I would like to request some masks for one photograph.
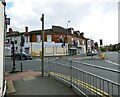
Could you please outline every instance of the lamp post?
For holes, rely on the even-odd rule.
[[[68,55],[68,48],[69,50],[68,45],[68,23],[71,21],[68,21],[67,24],[67,46],[66,55]]]

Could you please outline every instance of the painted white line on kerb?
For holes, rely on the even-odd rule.
[[[107,60],[104,60],[115,65],[120,66],[120,64]]]

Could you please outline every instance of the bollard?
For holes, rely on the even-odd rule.
[[[40,59],[42,59],[42,51],[40,51]]]
[[[102,59],[105,59],[105,56],[103,52],[102,55]]]

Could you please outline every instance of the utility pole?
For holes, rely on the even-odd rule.
[[[67,24],[67,46],[66,55],[70,54],[69,53],[68,50],[69,52],[68,41],[68,34],[69,36],[68,29],[68,23],[71,21],[68,21]]]
[[[42,24],[42,76],[44,76],[44,15],[43,13],[41,18]]]

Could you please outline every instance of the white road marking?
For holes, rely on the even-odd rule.
[[[120,66],[120,64],[107,60],[104,60],[110,63],[115,65]]]

